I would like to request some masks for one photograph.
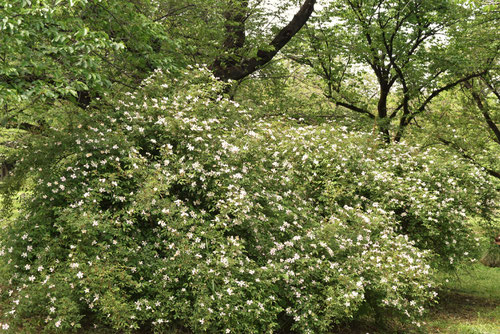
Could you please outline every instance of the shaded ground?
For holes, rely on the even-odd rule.
[[[476,296],[473,294],[454,291],[446,291],[441,293],[441,303],[430,312],[427,328],[427,333],[463,333],[500,334],[500,298],[488,298],[481,296]],[[500,280],[495,283],[498,284],[500,290]]]
[[[478,264],[458,275],[453,279],[446,283],[443,290],[440,294],[440,304],[431,310],[427,322],[426,333],[473,334],[500,334],[500,268],[491,268]]]

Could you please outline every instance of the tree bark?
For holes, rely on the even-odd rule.
[[[386,143],[390,143],[391,139],[390,140],[389,125],[390,120],[387,116],[387,98],[389,94],[389,89],[387,85],[381,83],[380,88],[380,94],[378,103],[377,107],[378,115],[378,127],[381,134],[383,138]]]
[[[238,17],[238,13],[229,14],[226,19],[229,17],[236,26],[228,27],[226,24],[226,34],[228,34],[224,47],[226,48],[225,55],[216,59],[212,65],[212,69],[215,75],[225,81],[230,80],[240,80],[251,74],[273,59],[273,58],[291,39],[304,25],[312,14],[316,0],[305,0],[299,10],[290,22],[276,34],[272,41],[264,48],[258,50],[256,57],[244,58],[240,62],[230,61],[237,58],[237,53],[238,45],[241,45],[241,31],[244,36],[244,17]]]

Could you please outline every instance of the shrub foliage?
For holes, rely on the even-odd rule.
[[[108,97],[86,115],[25,146],[14,175],[4,182],[6,196],[24,190],[18,215],[3,227],[0,243],[2,297],[11,305],[0,322],[14,332],[40,330],[65,332],[89,323],[125,332],[142,327],[161,334],[174,328],[213,333],[269,333],[286,328],[302,333],[321,333],[364,312],[395,315],[418,324],[425,307],[435,296],[432,274],[436,267],[450,267],[474,257],[475,242],[467,217],[486,217],[493,208],[494,187],[479,170],[437,149],[401,145],[386,146],[368,133],[351,133],[332,124],[308,125],[252,117],[253,111],[221,96],[224,86],[201,67],[176,76],[158,71],[144,82],[139,90],[116,97]]]

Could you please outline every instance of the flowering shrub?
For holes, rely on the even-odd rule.
[[[187,328],[194,332],[229,333],[270,333],[283,328],[303,333],[325,333],[333,324],[350,320],[366,309],[394,314],[417,324],[426,304],[434,298],[431,259],[452,258],[454,263],[465,256],[469,230],[464,217],[492,204],[487,181],[475,169],[455,163],[453,170],[432,160],[439,152],[402,146],[376,149],[363,143],[371,137],[365,134],[351,134],[330,124],[302,127],[287,123],[252,119],[252,111],[218,95],[223,86],[203,69],[196,69],[179,78],[158,71],[135,92],[110,100],[115,109],[93,113],[79,123],[58,129],[30,146],[22,155],[16,174],[6,182],[6,193],[16,191],[23,179],[32,182],[21,204],[19,216],[2,230],[0,255],[6,266],[2,268],[1,293],[11,306],[0,321],[14,331],[40,329],[65,332],[90,322],[124,332],[143,327],[159,333],[175,328]],[[459,176],[468,183],[459,184]]]
[[[420,249],[432,250],[434,256],[433,263],[443,269],[452,269],[456,264],[475,259],[478,255],[478,239],[472,230],[477,223],[471,224],[469,218],[474,217],[481,223],[487,223],[495,213],[497,194],[494,185],[482,171],[475,167],[464,163],[456,156],[451,155],[442,149],[432,148],[409,147],[403,144],[379,148],[374,152],[371,146],[362,140],[356,139],[343,144],[344,152],[328,162],[331,166],[322,170],[327,173],[322,184],[328,207],[344,204],[364,207],[367,202],[394,213],[398,232],[409,236]]]

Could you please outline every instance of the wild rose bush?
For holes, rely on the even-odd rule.
[[[2,229],[0,255],[6,265],[1,268],[1,294],[9,306],[0,322],[13,332],[41,330],[67,332],[89,323],[123,332],[139,328],[161,333],[173,328],[212,333],[271,333],[282,328],[304,333],[320,333],[365,311],[398,315],[417,324],[427,304],[435,297],[432,265],[435,258],[452,258],[454,264],[472,252],[468,227],[464,215],[486,214],[493,198],[487,180],[474,168],[457,163],[453,170],[431,160],[441,152],[401,146],[384,148],[366,146],[370,134],[351,134],[330,124],[309,127],[252,118],[253,111],[218,95],[224,85],[213,78],[205,68],[190,71],[180,78],[158,71],[135,92],[108,99],[115,109],[94,112],[38,141],[22,151],[15,175],[6,181],[5,194],[13,194],[28,180],[28,186],[17,217]],[[465,186],[458,182],[460,176],[468,180]]]

